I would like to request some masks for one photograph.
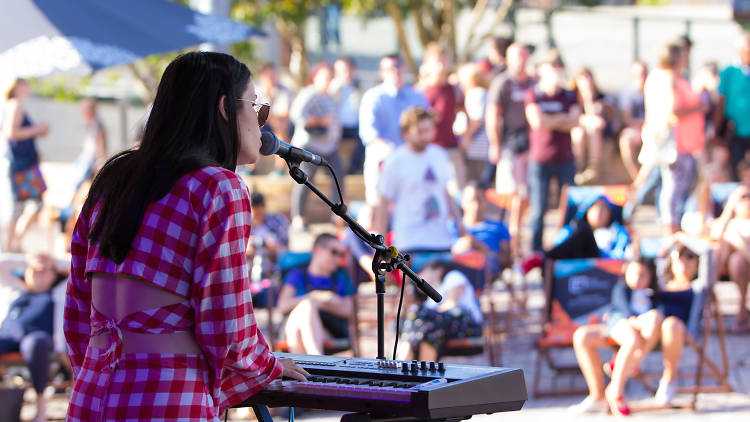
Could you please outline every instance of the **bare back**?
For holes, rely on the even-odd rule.
[[[115,275],[100,273],[94,273],[91,278],[92,288],[92,303],[94,308],[107,317],[117,321],[136,312],[173,305],[184,302],[186,298],[155,286],[142,279],[124,275]],[[201,354],[200,349],[192,333],[188,332],[179,332],[159,334],[144,334],[123,330],[123,346],[126,353],[142,352],[147,353],[172,353]],[[110,339],[108,334],[92,337],[92,345],[99,347],[104,347]]]

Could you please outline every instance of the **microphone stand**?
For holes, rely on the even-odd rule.
[[[347,213],[347,208],[342,199],[339,205],[333,202],[310,181],[308,175],[299,168],[300,161],[286,156],[285,159],[289,168],[289,173],[293,180],[299,184],[303,184],[307,187],[329,206],[332,212],[344,220],[356,235],[376,251],[372,263],[372,269],[375,276],[377,305],[377,359],[387,359],[385,355],[384,334],[384,299],[386,290],[385,281],[385,273],[398,269],[411,278],[418,288],[424,292],[427,296],[439,303],[442,299],[441,295],[436,291],[424,280],[417,275],[405,262],[409,260],[409,256],[400,254],[394,246],[385,246],[385,239],[383,235],[370,233],[365,229]],[[336,178],[335,172],[329,167],[331,174]]]

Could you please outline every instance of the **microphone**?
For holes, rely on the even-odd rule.
[[[286,160],[290,160],[298,162],[309,162],[315,165],[328,165],[325,159],[318,155],[297,147],[295,147],[281,140],[271,131],[263,131],[261,138],[260,154],[267,156],[270,155],[278,155]]]

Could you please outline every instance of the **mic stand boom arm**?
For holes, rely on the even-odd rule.
[[[421,290],[429,297],[439,303],[442,299],[441,295],[436,291],[424,280],[419,277],[406,263],[408,256],[401,255],[395,247],[385,245],[385,240],[382,235],[370,233],[365,229],[348,214],[342,197],[338,205],[333,202],[310,181],[308,175],[298,167],[301,162],[285,157],[289,170],[289,174],[296,183],[305,185],[307,187],[329,206],[333,213],[343,219],[357,236],[374,249],[375,253],[372,264],[372,269],[375,276],[377,305],[377,329],[378,337],[377,342],[378,352],[377,359],[386,359],[384,340],[384,298],[386,290],[385,285],[385,273],[398,269],[404,272],[415,284]],[[335,173],[329,167],[329,171],[336,177]]]

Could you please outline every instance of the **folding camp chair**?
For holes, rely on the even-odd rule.
[[[592,259],[546,260],[544,268],[544,284],[545,304],[543,317],[542,334],[536,343],[537,355],[532,390],[535,397],[583,394],[589,390],[575,387],[571,384],[565,389],[550,388],[542,389],[540,385],[543,369],[549,369],[552,373],[551,379],[556,385],[560,375],[576,375],[581,373],[576,360],[571,363],[556,358],[555,351],[573,348],[573,333],[581,325],[600,322],[602,314],[608,309],[611,299],[611,290],[620,278],[624,261],[611,259],[597,258]],[[546,367],[541,366],[546,362]]]
[[[564,185],[561,191],[558,209],[558,231],[571,222],[575,216],[579,206],[591,198],[601,195],[605,196],[609,201],[620,208],[625,205],[630,188],[630,185],[609,185],[587,186],[578,186]]]
[[[511,268],[505,268],[498,274],[490,274],[490,283],[496,280],[500,282],[506,289],[509,293],[512,305],[517,306],[520,312],[520,316],[525,317],[528,313],[527,304],[529,296],[528,285],[528,281],[524,275],[511,266]],[[509,227],[512,233],[511,221],[514,213],[522,213],[521,209],[513,210],[514,204],[514,195],[506,193],[499,193],[494,189],[487,189],[485,192],[485,199],[500,211],[500,217]],[[520,243],[520,229],[516,228],[517,233],[511,240],[510,244],[511,248],[511,258],[513,262],[517,262],[521,258]],[[520,276],[520,291],[517,290],[517,280]]]
[[[697,280],[692,283],[694,297],[689,319],[687,323],[686,345],[697,354],[697,363],[693,372],[678,371],[678,379],[694,379],[693,386],[678,387],[677,393],[689,393],[693,395],[690,404],[686,407],[695,408],[698,393],[721,392],[730,392],[733,388],[728,384],[729,367],[723,318],[719,312],[715,296],[713,292],[714,284],[717,278],[717,265],[715,261],[715,253],[708,243],[699,238],[684,235],[679,241],[699,255],[699,272]],[[665,245],[666,240],[662,238],[646,238],[641,240],[641,255],[655,257],[655,251],[663,251],[670,245]],[[714,321],[716,325],[716,332],[719,351],[720,364],[717,365],[712,357],[708,356],[707,349]],[[634,377],[652,392],[657,390],[653,386],[653,381],[658,381],[662,373],[644,373],[640,372]],[[715,385],[703,385],[706,374],[714,379]]]

